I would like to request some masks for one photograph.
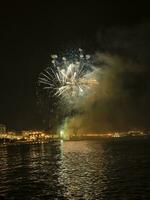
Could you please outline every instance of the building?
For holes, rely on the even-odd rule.
[[[0,133],[6,133],[6,126],[4,124],[0,124]]]

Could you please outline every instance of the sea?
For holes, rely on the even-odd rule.
[[[146,200],[150,200],[150,138],[133,138],[118,138],[75,141],[64,141],[62,140],[48,143],[30,144],[8,144],[0,146],[0,200],[71,200]]]

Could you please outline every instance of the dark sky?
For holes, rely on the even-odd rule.
[[[1,57],[0,62],[1,71],[0,86],[0,123],[5,123],[9,129],[29,129],[42,127],[42,120],[37,108],[36,101],[37,101],[35,93],[38,74],[43,70],[48,63],[50,54],[60,52],[67,48],[82,47],[88,50],[91,48],[93,50],[98,48],[97,43],[97,34],[99,30],[113,26],[126,26],[130,27],[141,22],[149,20],[150,16],[148,6],[141,1],[138,3],[131,3],[131,1],[121,1],[118,3],[103,1],[98,1],[70,3],[53,3],[53,1],[49,1],[49,3],[43,3],[43,1],[38,1],[42,3],[24,3],[20,2],[11,2],[13,3],[6,2],[6,4],[0,6],[0,53]]]

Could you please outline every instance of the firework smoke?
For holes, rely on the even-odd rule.
[[[149,64],[150,66],[149,51],[150,53],[149,45],[150,23],[146,24],[141,24],[130,29],[125,27],[120,29],[116,27],[103,31],[98,32],[99,45],[104,49],[102,51],[95,54],[95,66],[99,69],[101,69],[101,73],[97,72],[97,86],[95,89],[95,94],[81,102],[82,108],[85,111],[69,119],[68,126],[71,129],[83,129],[86,131],[100,131],[104,132],[111,131],[125,131],[133,129],[139,129],[149,131],[150,127],[149,123],[150,115],[149,105],[150,99],[150,86],[149,82],[150,78],[150,71]]]

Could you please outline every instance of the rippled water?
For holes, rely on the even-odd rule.
[[[81,199],[90,200],[111,200],[146,199],[150,199],[150,139],[116,139],[118,138],[110,140],[92,141],[74,141],[60,142],[45,144],[37,144],[31,145],[27,144],[21,145],[11,145],[0,147],[0,199],[5,199],[26,200],[30,199],[35,200],[60,199],[77,200]]]

